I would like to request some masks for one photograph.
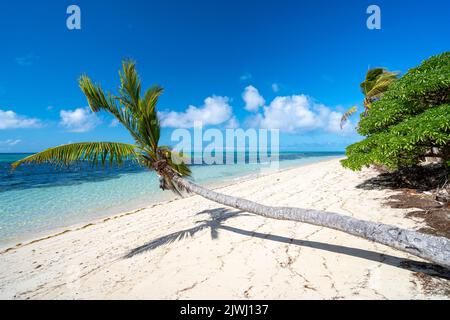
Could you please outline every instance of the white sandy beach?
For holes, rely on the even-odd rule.
[[[14,248],[0,254],[0,298],[7,299],[331,299],[449,299],[438,287],[450,287],[450,280],[430,277],[431,285],[425,286],[417,272],[416,263],[404,263],[405,258],[419,262],[419,258],[336,231],[299,223],[271,220],[230,209],[196,196],[192,196],[106,219],[39,241]],[[241,182],[219,189],[220,192],[242,197],[269,205],[314,208],[343,213],[364,219],[415,229],[421,227],[422,223],[403,217],[408,210],[391,208],[383,204],[386,197],[397,192],[386,190],[367,190],[355,187],[377,173],[369,169],[356,173],[342,168],[337,159],[328,161],[304,166]]]

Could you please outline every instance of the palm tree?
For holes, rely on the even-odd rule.
[[[316,210],[286,207],[273,207],[260,204],[247,200],[215,192],[194,183],[189,179],[191,172],[183,160],[183,155],[175,153],[168,146],[159,146],[160,128],[156,106],[159,97],[163,91],[161,87],[155,86],[141,94],[141,83],[136,71],[134,62],[124,61],[120,73],[120,84],[117,95],[104,92],[100,85],[94,83],[85,74],[80,78],[79,84],[93,112],[105,111],[112,114],[129,132],[136,143],[132,144],[113,142],[92,142],[69,144],[51,148],[13,163],[13,169],[22,164],[29,163],[48,163],[58,166],[65,166],[78,161],[85,161],[104,166],[107,162],[111,164],[121,164],[126,160],[134,160],[140,165],[157,173],[160,178],[160,187],[164,190],[168,189],[180,194],[184,192],[195,193],[220,204],[269,218],[307,223],[341,231],[389,246],[420,257],[450,269],[450,239],[432,236],[379,223],[361,220],[340,214]]]
[[[361,91],[365,96],[363,104],[364,106],[364,111],[363,116],[367,116],[369,110],[373,102],[379,100],[388,89],[391,84],[398,79],[399,72],[391,72],[384,68],[373,68],[367,72],[365,80],[360,85]],[[358,107],[354,106],[344,113],[341,119],[341,130],[346,122],[350,116],[357,112],[357,108]]]

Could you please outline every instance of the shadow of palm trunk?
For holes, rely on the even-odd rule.
[[[444,268],[438,265],[379,253],[368,250],[337,245],[307,240],[301,240],[270,234],[246,230],[222,224],[231,219],[246,216],[253,216],[246,214],[242,214],[242,211],[234,211],[224,208],[218,208],[211,210],[205,210],[196,215],[209,215],[209,219],[198,221],[199,225],[192,228],[179,231],[160,237],[134,249],[124,256],[124,258],[131,258],[136,255],[153,250],[159,247],[173,243],[194,236],[195,234],[204,230],[210,230],[212,240],[218,239],[220,230],[234,233],[245,236],[263,239],[269,241],[274,241],[291,245],[304,247],[331,252],[377,262],[415,272],[423,273],[427,275],[450,280],[450,270]]]

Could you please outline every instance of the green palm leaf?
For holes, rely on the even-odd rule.
[[[177,184],[173,178],[190,176],[191,172],[182,156],[174,152],[168,147],[158,145],[160,138],[160,124],[156,107],[159,97],[163,92],[163,88],[154,86],[141,95],[141,83],[134,62],[130,60],[123,60],[122,68],[119,72],[120,84],[117,95],[104,91],[100,85],[95,83],[86,75],[82,75],[79,80],[79,85],[86,97],[92,112],[106,111],[116,118],[130,133],[135,141],[135,145],[109,142],[102,142],[80,143],[65,145],[49,149],[26,158],[13,164],[13,168],[25,163],[49,163],[59,166],[64,166],[79,161],[86,161],[96,165],[100,163],[104,166],[107,162],[120,164],[127,159],[136,160],[140,165],[152,170],[156,170],[160,178],[160,182],[163,189],[169,189],[177,193],[183,192],[183,186]]]
[[[139,133],[137,120],[135,116],[138,112],[129,108],[124,107],[124,101],[127,98],[114,96],[110,93],[105,94],[100,85],[96,84],[86,75],[82,75],[79,80],[79,85],[87,99],[90,107],[93,112],[105,111],[111,114],[128,130],[135,140],[138,145],[144,145],[145,143],[143,138]]]
[[[137,73],[134,61],[130,60],[124,60],[122,63],[122,70],[119,74],[121,85],[119,91],[121,95],[120,99],[124,106],[134,112],[139,111],[139,107],[141,88],[141,82]]]
[[[388,89],[391,84],[396,80],[397,80],[398,73],[394,72],[387,72],[387,71],[382,75],[374,82],[372,86],[368,92],[366,92],[366,97],[370,100],[381,98],[381,97]]]
[[[48,149],[42,152],[27,157],[12,164],[12,168],[14,169],[23,164],[30,163],[49,163],[56,166],[66,166],[72,163],[80,161],[86,161],[96,165],[100,163],[103,167],[108,161],[110,165],[115,163],[121,165],[126,160],[138,160],[141,154],[136,146],[124,143],[108,142],[87,142],[83,143],[77,143],[64,145]]]
[[[157,148],[160,137],[160,124],[157,113],[156,106],[159,97],[163,92],[163,87],[155,86],[146,91],[144,98],[139,101],[139,114],[138,129],[141,136],[144,137],[145,141],[152,149],[154,152]]]
[[[81,89],[87,98],[89,106],[93,112],[98,112],[101,110],[106,110],[110,111],[110,105],[111,99],[107,99],[107,96],[99,85],[93,83],[90,78],[86,75],[82,75],[79,80],[79,85]]]
[[[181,176],[184,177],[191,176],[191,171],[187,164],[186,166],[185,158],[182,154],[175,152],[167,148],[166,152],[166,156],[168,160],[168,164]]]
[[[360,84],[361,92],[365,95],[364,102],[364,109],[363,115],[364,117],[369,114],[369,110],[373,102],[382,98],[385,93],[389,88],[393,82],[397,80],[399,76],[399,72],[391,72],[384,68],[373,68],[368,70],[366,74],[365,80]],[[350,109],[342,116],[340,126],[342,130],[349,117],[358,111],[356,106]]]
[[[343,115],[340,122],[340,127],[342,130],[345,124],[352,115],[357,112],[357,106],[353,106],[353,107],[346,111]]]

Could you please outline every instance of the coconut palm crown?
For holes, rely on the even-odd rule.
[[[368,71],[365,79],[360,85],[361,92],[364,94],[364,103],[363,101],[364,109],[363,116],[367,116],[369,110],[373,102],[379,100],[388,89],[391,84],[398,79],[399,72],[391,72],[384,68],[373,68]],[[357,112],[357,106],[354,106],[345,112],[341,119],[341,129],[348,120],[350,116]]]
[[[106,94],[99,84],[95,84],[87,75],[82,75],[79,80],[79,86],[87,98],[90,107],[93,112],[105,111],[114,116],[116,120],[126,128],[134,139],[135,144],[131,144],[116,142],[84,142],[64,145],[52,148],[25,158],[12,164],[13,169],[24,163],[48,163],[58,166],[66,166],[77,161],[86,161],[104,166],[108,163],[121,165],[125,160],[131,160],[146,168],[156,171],[160,178],[160,187],[165,190],[169,189],[179,194],[185,189],[174,181],[174,176],[183,177],[190,176],[191,172],[183,160],[181,154],[174,153],[168,146],[159,146],[160,128],[156,106],[159,96],[163,93],[163,89],[156,85],[146,91],[142,92],[140,79],[133,61],[125,60],[122,64],[122,69],[119,73],[120,83],[117,96],[107,91]]]

